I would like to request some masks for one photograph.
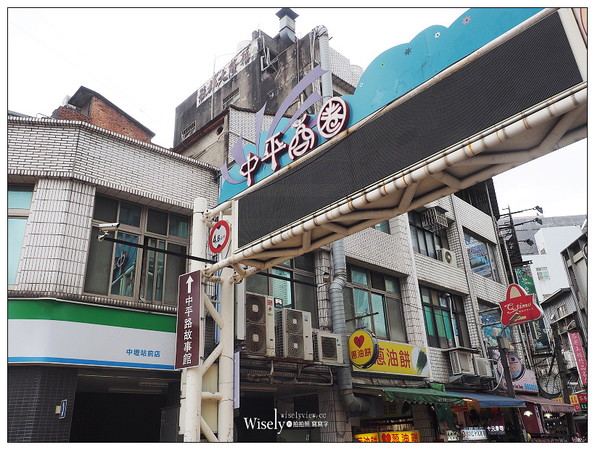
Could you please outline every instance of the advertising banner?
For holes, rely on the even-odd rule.
[[[513,385],[515,392],[526,392],[537,393],[538,389],[535,372],[532,370],[526,368],[517,354],[513,352],[508,352],[508,363]],[[500,353],[498,347],[490,349],[491,358],[497,361],[497,370],[500,376],[503,372],[503,368],[500,359]],[[501,386],[502,389],[506,389],[506,381],[504,377],[502,377]]]
[[[580,379],[583,386],[587,386],[587,373],[588,369],[586,357],[582,344],[579,333],[577,332],[569,332],[568,334],[574,356],[577,364],[577,368]]]

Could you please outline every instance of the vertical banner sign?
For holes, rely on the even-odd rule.
[[[200,295],[201,289],[201,275],[199,271],[189,273],[179,276],[178,291],[177,318],[176,335],[176,350],[175,369],[180,369],[194,367],[199,364],[199,352],[201,299]]]
[[[587,386],[587,362],[586,358],[580,337],[579,332],[569,332],[568,334],[574,355],[577,364],[577,368],[580,379],[583,386]]]

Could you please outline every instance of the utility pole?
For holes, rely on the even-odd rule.
[[[505,344],[505,337],[501,335],[497,336],[498,348],[500,354],[500,358],[507,387],[507,392],[508,396],[512,398],[516,398],[516,397],[508,363],[507,349],[509,345]],[[512,414],[515,422],[515,426],[519,432],[522,442],[526,442],[523,423],[519,415],[518,410],[514,410]]]
[[[554,341],[554,354],[558,367],[558,372],[560,379],[563,399],[565,403],[570,403],[570,393],[568,389],[566,364],[562,352],[562,347],[561,336],[560,336],[558,323],[554,322],[551,324]],[[566,414],[567,426],[568,427],[569,439],[576,433],[574,422],[573,414]]]

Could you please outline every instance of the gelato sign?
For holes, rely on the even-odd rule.
[[[499,304],[501,311],[501,322],[504,326],[523,323],[536,320],[542,317],[543,313],[542,309],[536,301],[535,296],[531,294],[527,294],[522,287],[516,284],[512,284],[508,287],[505,301]]]
[[[430,377],[430,370],[428,358],[425,348],[417,347],[410,345],[387,341],[377,340],[371,332],[365,329],[358,329],[350,336],[348,344],[350,361],[358,369],[381,373],[385,373],[414,376],[419,377]]]

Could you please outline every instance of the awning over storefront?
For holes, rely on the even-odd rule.
[[[390,387],[376,387],[383,391],[387,400],[390,401],[405,401],[411,403],[419,403],[434,404],[438,403],[443,404],[456,404],[463,403],[462,396],[451,393],[428,388],[412,388]]]
[[[477,401],[481,407],[522,407],[526,406],[523,400],[516,398],[473,392],[462,392],[448,391],[446,393],[458,396],[462,398],[466,398]]]
[[[559,402],[553,400],[538,396],[526,395],[517,395],[516,398],[522,400],[526,402],[532,403],[540,405],[543,412],[571,413],[575,411],[573,405]]]

